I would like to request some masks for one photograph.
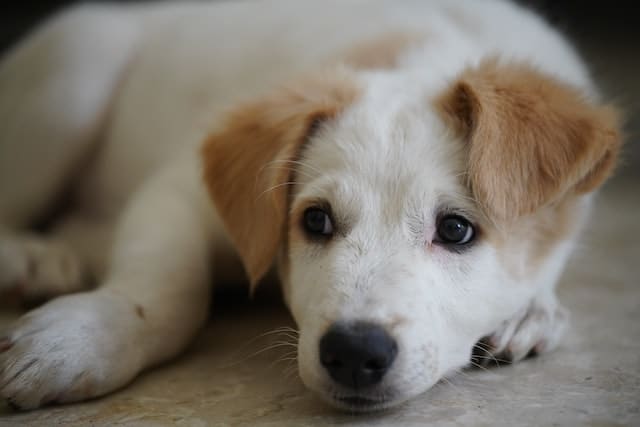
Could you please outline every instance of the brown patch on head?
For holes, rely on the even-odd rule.
[[[552,250],[562,241],[568,239],[581,224],[586,216],[586,212],[580,208],[577,198],[572,197],[566,199],[555,205],[547,207],[538,212],[530,219],[531,225],[523,239],[529,244],[528,263],[529,270],[533,269],[537,270],[542,262],[546,260],[552,253]]]
[[[411,48],[424,41],[425,35],[415,32],[391,32],[359,44],[345,52],[340,58],[340,62],[356,69],[370,70],[373,69],[391,69],[396,68],[401,57],[405,53]]]
[[[135,311],[137,316],[141,319],[145,319],[145,313],[144,309],[141,305],[137,304],[135,304]]]
[[[584,223],[588,213],[583,201],[578,197],[568,197],[561,201],[538,209],[535,213],[521,218],[515,222],[506,224],[498,228],[489,226],[485,228],[485,236],[487,241],[496,248],[501,263],[514,278],[520,279],[534,275],[549,258],[555,255],[554,249],[561,243],[572,238]]]
[[[297,159],[303,143],[319,121],[333,118],[354,101],[359,92],[351,76],[344,71],[307,79],[262,99],[241,107],[230,114],[221,130],[208,137],[203,146],[204,180],[228,233],[242,260],[252,284],[252,289],[272,265],[285,231],[288,205],[289,185],[292,178],[291,169],[286,162]]]
[[[466,70],[450,88],[436,101],[436,105],[446,122],[455,129],[468,144],[468,172],[469,184],[475,197],[493,220],[500,221],[511,220],[534,212],[542,206],[559,201],[567,195],[578,195],[595,190],[612,172],[621,143],[618,128],[618,114],[611,106],[593,106],[575,89],[539,72],[526,64],[503,64],[496,60],[487,60],[477,67]]]

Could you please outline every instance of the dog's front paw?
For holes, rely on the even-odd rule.
[[[129,382],[139,371],[141,366],[140,343],[136,343],[134,333],[136,320],[132,310],[124,310],[120,303],[96,293],[89,293],[63,297],[25,315],[5,334],[0,336],[0,398],[6,399],[11,406],[20,409],[32,409],[46,404],[79,401],[107,393]]]
[[[39,301],[63,294],[78,291],[84,287],[86,280],[84,269],[78,256],[67,246],[61,242],[47,241],[34,236],[0,235],[0,294],[5,299],[9,298],[22,301]]]
[[[516,362],[530,355],[539,354],[554,349],[560,342],[568,326],[568,311],[557,302],[556,298],[554,296],[541,299],[536,299],[524,310],[502,324],[499,330],[489,336],[485,337],[475,345],[472,356],[472,363],[476,365],[486,366],[486,365]]]

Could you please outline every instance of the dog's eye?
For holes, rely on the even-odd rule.
[[[309,234],[314,235],[330,236],[333,232],[333,226],[329,214],[322,209],[316,207],[312,207],[305,210],[303,221],[304,228]]]
[[[439,219],[437,226],[437,234],[435,242],[448,245],[465,245],[471,242],[475,236],[475,230],[468,220],[458,215],[446,215]]]

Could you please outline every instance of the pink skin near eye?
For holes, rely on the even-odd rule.
[[[435,243],[434,242],[437,238],[437,230],[435,224],[432,224],[425,228],[424,235],[425,249],[427,253],[433,255],[434,259],[440,261],[444,261],[450,257],[451,253],[450,251],[446,249],[443,245]]]
[[[435,224],[430,224],[432,225],[427,226],[424,231],[424,236],[425,246],[428,251],[432,251],[436,249],[437,245],[433,244],[434,237],[435,239],[436,229]]]

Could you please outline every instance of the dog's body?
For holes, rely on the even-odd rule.
[[[491,335],[485,358],[507,354],[515,361],[558,344],[566,319],[555,297],[554,286],[587,214],[591,192],[609,175],[617,150],[616,121],[609,108],[595,106],[596,94],[583,65],[566,42],[532,14],[507,3],[490,1],[324,1],[281,0],[272,2],[176,3],[130,6],[83,6],[57,16],[6,56],[0,67],[0,226],[0,292],[20,292],[24,299],[84,291],[91,276],[100,281],[98,290],[58,298],[24,316],[0,342],[0,395],[19,407],[32,408],[46,403],[75,401],[105,394],[128,383],[142,370],[177,355],[205,322],[212,274],[222,281],[245,274],[228,258],[237,253],[254,285],[277,260],[285,297],[300,329],[299,371],[306,384],[336,405],[363,410],[392,405],[411,397],[468,363],[475,342]],[[26,234],[25,228],[44,214],[61,193],[72,191],[73,204],[45,237]],[[367,368],[352,367],[340,350],[353,344],[354,336],[375,339],[378,355],[365,355]],[[478,243],[436,240],[444,217]]]

